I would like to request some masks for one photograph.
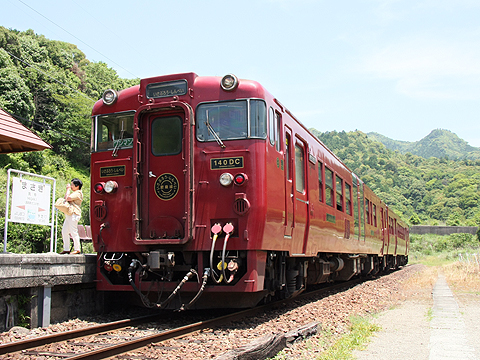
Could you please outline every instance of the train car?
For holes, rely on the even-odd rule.
[[[254,306],[258,303],[295,296],[309,285],[333,281],[345,281],[357,275],[373,274],[407,264],[408,257],[408,227],[351,171],[295,118],[286,107],[257,82],[239,79],[231,74],[221,77],[202,77],[190,72],[142,79],[139,85],[120,91],[108,90],[94,106],[92,115],[91,194],[91,223],[93,243],[98,255],[97,289],[103,291],[134,292],[146,307],[176,309],[199,308],[241,308]]]

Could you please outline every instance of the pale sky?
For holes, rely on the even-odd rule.
[[[146,77],[183,72],[194,72],[201,76],[235,74],[241,79],[257,80],[308,127],[313,127],[320,131],[374,131],[397,140],[418,141],[437,128],[450,130],[473,146],[480,147],[480,0],[244,0],[240,1],[216,0],[139,0],[135,1],[75,0],[1,0],[0,26],[21,31],[30,29],[50,39],[74,43],[92,61],[101,61],[114,68],[122,78]]]

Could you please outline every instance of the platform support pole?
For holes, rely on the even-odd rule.
[[[43,327],[49,327],[51,318],[52,292],[52,285],[46,285],[39,289],[38,303],[39,301],[38,308],[38,326]]]

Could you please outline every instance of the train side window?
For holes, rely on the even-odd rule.
[[[345,183],[346,202],[346,211],[348,215],[352,215],[352,197],[351,186],[347,183]]]
[[[305,162],[304,149],[300,144],[296,144],[295,147],[295,182],[296,190],[302,194],[305,190],[305,172],[304,170],[305,166]]]
[[[331,170],[327,167],[325,167],[325,198],[326,204],[332,207],[334,206],[333,199],[334,201],[334,182],[333,171]]]
[[[266,105],[264,101],[258,100],[250,100],[250,137],[257,138],[266,139],[267,134],[266,131]]]
[[[354,233],[357,239],[360,235],[360,231],[359,212],[359,208],[358,187],[358,180],[355,175],[354,177],[353,175],[353,200],[354,220],[354,229],[355,227]]]
[[[337,174],[336,176],[336,206],[337,210],[342,211],[343,211],[343,179],[341,179]]]
[[[377,205],[373,204],[372,212],[373,218],[373,224],[376,228],[377,226],[377,219],[376,210],[376,206]]]
[[[367,198],[365,204],[366,219],[366,223],[368,224],[371,224],[370,217],[370,202]]]
[[[372,206],[373,204],[371,200],[370,202],[369,205],[369,217],[370,217],[369,221],[371,222],[369,222],[372,226],[373,224],[372,208]]]
[[[323,202],[324,198],[323,194],[324,190],[323,185],[323,176],[324,172],[323,170],[323,166],[322,162],[318,161],[318,172],[319,190],[319,201],[322,202]]]
[[[271,145],[273,146],[275,142],[275,112],[272,107],[270,107],[269,112],[269,140]]]

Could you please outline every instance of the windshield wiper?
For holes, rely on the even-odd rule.
[[[212,135],[221,148],[225,148],[226,147],[225,145],[220,138],[211,125],[209,121],[209,118],[208,111],[207,109],[206,115],[206,119],[205,123],[209,131]]]
[[[117,153],[119,149],[122,142],[125,130],[124,129],[124,123],[123,119],[121,123],[122,127],[122,128],[120,132],[120,137],[117,141],[116,145],[115,145],[112,153],[112,157],[115,157],[119,155]]]

